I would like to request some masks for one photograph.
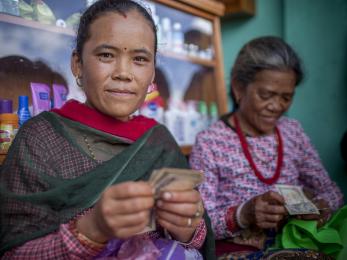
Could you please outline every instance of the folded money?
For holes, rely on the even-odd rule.
[[[284,198],[285,202],[285,206],[288,211],[290,215],[313,214],[320,214],[318,209],[306,196],[303,191],[301,187],[293,185],[289,185],[277,184],[275,186],[277,190]]]
[[[200,171],[188,169],[168,168],[161,168],[153,171],[149,179],[149,183],[154,187],[155,191],[155,198],[158,198],[162,192],[167,191],[180,191],[191,190],[195,188],[198,184],[202,183],[204,179],[204,175]],[[143,232],[146,232],[156,230],[155,217],[155,213],[152,209],[150,222]]]
[[[160,193],[164,191],[181,191],[194,189],[197,185],[203,182],[204,178],[203,174],[200,171],[188,169],[168,168],[161,168],[163,169],[154,170],[151,175],[149,181],[155,189],[155,196],[157,197]]]

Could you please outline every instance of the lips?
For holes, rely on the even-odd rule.
[[[106,93],[116,96],[131,96],[136,94],[135,92],[128,90],[114,89],[110,89],[105,91],[108,92]]]
[[[279,117],[268,116],[270,117],[266,116],[261,117],[263,118],[263,120],[267,122],[268,123],[269,123],[273,124],[277,122],[278,118]]]

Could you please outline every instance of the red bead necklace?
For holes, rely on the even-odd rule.
[[[277,164],[276,168],[275,173],[272,177],[268,178],[265,178],[257,168],[253,160],[250,152],[248,146],[247,141],[241,130],[237,117],[234,113],[233,118],[236,130],[238,136],[242,146],[243,152],[251,167],[258,179],[266,184],[270,185],[276,182],[280,176],[280,174],[283,162],[283,145],[281,135],[279,130],[276,126],[275,128],[275,132],[278,142],[278,149],[277,154],[278,152],[277,160]]]

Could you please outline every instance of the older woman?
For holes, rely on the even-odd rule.
[[[108,257],[119,259],[199,259],[212,257],[213,247],[205,237],[209,231],[208,219],[205,213],[207,226],[203,218],[200,193],[193,189],[165,192],[155,201],[152,186],[146,181],[154,169],[165,167],[187,168],[188,164],[166,128],[147,118],[131,116],[143,102],[149,86],[154,79],[155,57],[157,49],[156,28],[148,11],[136,1],[122,0],[100,0],[86,10],[81,19],[77,37],[77,45],[72,57],[72,71],[79,86],[84,90],[87,98],[85,104],[70,100],[61,109],[43,113],[29,121],[21,128],[10,150],[0,176],[0,253],[3,259],[88,259]],[[153,209],[156,213],[157,231],[145,232]]]
[[[224,116],[208,129],[200,133],[193,148],[190,160],[192,168],[204,171],[207,180],[199,189],[203,197],[205,206],[212,220],[212,224],[217,240],[233,238],[234,242],[252,245],[253,247],[242,247],[235,244],[223,244],[225,249],[221,248],[222,242],[217,243],[217,250],[226,251],[251,250],[255,247],[263,248],[263,244],[259,245],[260,237],[251,242],[248,235],[239,240],[238,235],[243,234],[245,229],[257,230],[256,234],[261,234],[260,230],[267,230],[279,227],[288,214],[284,204],[284,198],[275,190],[275,184],[285,184],[303,187],[307,194],[311,194],[312,201],[323,211],[320,215],[307,215],[298,217],[308,219],[318,219],[322,224],[326,221],[328,216],[342,205],[343,199],[341,192],[334,182],[330,179],[309,139],[298,122],[283,116],[292,103],[296,87],[301,82],[303,75],[300,60],[292,48],[281,39],[276,37],[260,37],[247,43],[240,51],[231,72],[232,96],[235,106],[234,111]]]

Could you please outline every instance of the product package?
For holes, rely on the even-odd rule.
[[[33,115],[35,116],[44,111],[49,111],[51,107],[50,102],[51,102],[50,97],[50,88],[47,84],[41,83],[32,83],[30,84],[32,95],[33,111]]]
[[[24,18],[29,20],[33,20],[34,11],[31,5],[26,3],[24,0],[19,0],[19,8],[20,16]]]
[[[55,108],[59,108],[63,106],[67,99],[68,91],[66,87],[62,85],[58,84],[53,84],[53,107]]]
[[[45,4],[43,0],[32,0],[32,2],[31,2],[34,12],[34,19],[38,21],[45,24],[55,24],[56,20],[55,16],[53,12],[46,3]]]

